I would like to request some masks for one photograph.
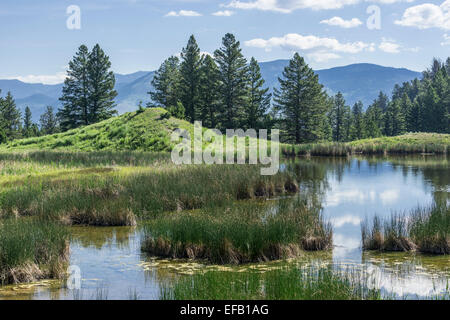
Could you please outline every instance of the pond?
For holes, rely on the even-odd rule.
[[[409,253],[389,253],[361,252],[361,222],[376,215],[388,216],[393,212],[407,212],[415,207],[428,205],[438,201],[450,202],[450,170],[447,157],[427,156],[397,157],[308,158],[296,159],[283,164],[283,170],[294,170],[299,178],[300,196],[323,208],[323,214],[333,225],[334,248],[331,252],[307,253],[296,262],[307,263],[312,261],[344,268],[350,266],[362,267],[373,276],[375,282],[385,293],[404,298],[426,297],[444,291],[450,278],[450,258],[446,256],[432,256]],[[79,266],[81,273],[81,290],[69,290],[60,281],[43,281],[38,283],[9,286],[0,289],[0,299],[159,299],[160,285],[171,281],[178,275],[188,275],[204,268],[230,268],[207,265],[190,261],[169,261],[149,257],[140,252],[141,230],[139,226],[135,228],[125,227],[108,228],[72,227],[72,233],[70,265]],[[255,268],[290,263],[284,261],[235,268]],[[267,199],[274,202],[278,199]]]

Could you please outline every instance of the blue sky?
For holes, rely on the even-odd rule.
[[[177,54],[186,43],[190,33],[195,35],[202,51],[211,53],[220,46],[222,36],[228,32],[234,33],[241,42],[244,55],[248,57],[253,56],[260,61],[290,58],[295,51],[299,52],[313,68],[319,69],[362,62],[374,63],[387,66],[403,67],[418,71],[427,67],[434,56],[444,58],[450,55],[450,0],[253,0],[69,0],[2,0],[0,7],[0,78],[15,78],[28,82],[58,83],[62,81],[66,66],[80,44],[84,43],[91,47],[96,43],[100,44],[111,58],[114,72],[130,73],[140,70],[155,70],[167,56]],[[69,30],[65,24],[69,16],[66,11],[69,5],[77,5],[81,11],[81,30]],[[368,29],[367,20],[371,15],[366,12],[369,6],[377,6],[380,10],[381,23],[379,29]]]

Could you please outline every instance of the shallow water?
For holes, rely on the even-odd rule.
[[[324,215],[333,225],[335,247],[332,252],[308,253],[303,257],[294,261],[259,264],[236,267],[209,266],[201,263],[163,260],[148,257],[140,252],[141,229],[127,227],[111,228],[72,227],[72,235],[70,264],[81,268],[81,290],[69,290],[64,283],[57,281],[44,281],[39,283],[4,287],[0,289],[0,299],[159,299],[159,284],[168,283],[177,275],[189,275],[199,270],[214,269],[236,272],[251,268],[262,272],[292,262],[306,264],[312,261],[325,265],[332,264],[343,268],[350,267],[363,268],[371,277],[373,284],[382,288],[383,292],[405,298],[424,297],[444,291],[450,278],[450,258],[446,256],[429,256],[406,253],[363,253],[360,248],[360,222],[375,215],[386,216],[394,211],[401,212],[410,210],[419,205],[428,205],[436,201],[450,201],[450,168],[446,157],[416,156],[412,157],[366,158],[306,158],[284,163],[285,170],[295,170],[300,178],[301,195],[310,201],[322,206]]]

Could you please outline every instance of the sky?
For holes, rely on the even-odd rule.
[[[2,0],[0,6],[0,79],[18,79],[25,82],[53,84],[63,82],[68,63],[80,45],[85,44],[91,47],[98,43],[110,57],[113,71],[123,74],[154,70],[169,56],[178,54],[185,45],[190,35],[194,34],[202,52],[212,53],[220,46],[223,35],[229,32],[234,34],[241,44],[243,53],[247,58],[254,57],[260,62],[281,59],[290,59],[295,51],[305,57],[308,64],[315,69],[321,69],[357,63],[371,63],[420,71],[428,67],[433,57],[444,59],[450,55],[450,0],[217,0],[19,0]]]

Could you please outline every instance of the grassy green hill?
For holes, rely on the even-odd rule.
[[[170,139],[171,132],[178,128],[188,130],[193,137],[194,126],[186,121],[170,117],[167,111],[161,108],[150,108],[140,112],[130,112],[95,124],[56,134],[12,141],[6,144],[0,145],[0,152],[17,151],[43,150],[80,151],[122,151],[127,150],[160,152],[172,150],[173,144]],[[410,133],[401,136],[359,140],[347,143],[335,143],[331,142],[297,145],[282,144],[281,148],[284,155],[290,156],[299,155],[340,156],[356,153],[374,154],[389,153],[437,153],[444,154],[450,151],[450,134],[422,133]]]
[[[193,125],[188,122],[171,117],[169,117],[167,111],[161,108],[151,108],[141,112],[130,112],[95,124],[61,133],[39,137],[17,140],[8,143],[0,146],[0,151],[38,150],[36,149],[45,150],[91,151],[102,150],[129,150],[152,151],[169,151],[172,146],[170,139],[171,132],[177,128],[186,129],[193,133]]]

